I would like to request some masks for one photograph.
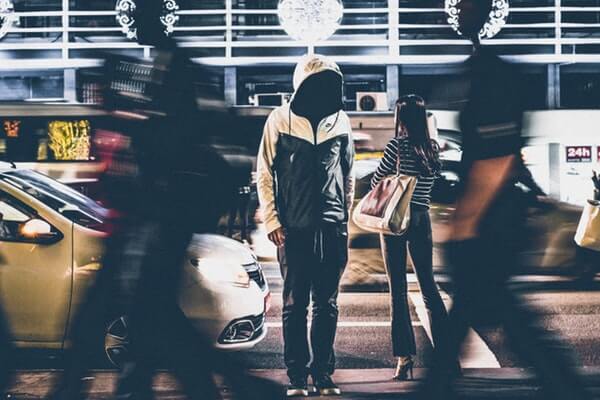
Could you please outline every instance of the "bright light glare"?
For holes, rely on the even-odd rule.
[[[31,238],[35,238],[42,234],[48,234],[51,232],[50,225],[44,221],[35,219],[33,219],[24,224],[21,229],[21,233],[24,237]]]
[[[280,24],[291,37],[297,40],[309,43],[325,40],[334,34],[339,27],[343,16],[343,6],[340,0],[280,0],[278,6],[278,12]]]
[[[205,258],[192,260],[192,263],[207,280],[217,283],[224,284],[229,284],[237,287],[248,288],[250,284],[250,277],[244,268],[240,265],[233,265],[225,264],[217,259]]]

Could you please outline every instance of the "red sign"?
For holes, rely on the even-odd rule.
[[[577,163],[586,162],[592,162],[592,146],[566,146],[567,158],[567,162]]]

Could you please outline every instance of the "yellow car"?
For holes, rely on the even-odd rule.
[[[104,234],[100,229],[107,211],[88,197],[44,175],[25,169],[8,168],[0,171],[0,299],[7,315],[17,347],[48,349],[61,349],[68,345],[68,327],[101,265]],[[250,250],[241,244],[221,235],[195,235],[188,249],[181,291],[180,306],[192,323],[213,335],[215,347],[234,350],[251,348],[266,336],[265,315],[270,297],[269,290],[260,265]],[[109,359],[116,364],[127,351],[127,319],[115,314],[112,321],[105,321],[107,326],[105,350]]]

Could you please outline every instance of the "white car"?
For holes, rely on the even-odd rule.
[[[46,176],[29,169],[0,169],[0,299],[8,318],[17,347],[63,350],[68,344],[68,329],[101,264],[105,234],[101,229],[107,210],[86,196]],[[266,336],[265,316],[270,300],[270,293],[260,265],[250,250],[239,242],[218,235],[196,234],[188,249],[180,295],[180,307],[195,326],[212,336],[215,346],[224,349],[238,350],[251,348]],[[106,322],[105,351],[110,361],[118,364],[127,349],[127,318],[121,315],[116,315]]]

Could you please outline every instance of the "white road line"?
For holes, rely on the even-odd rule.
[[[466,339],[463,345],[463,352],[460,357],[460,363],[463,368],[501,368],[499,361],[483,340],[474,330],[470,329]],[[431,342],[432,340],[431,331],[427,312],[420,293],[414,292],[409,292],[410,298],[414,306],[418,317]],[[448,310],[451,303],[450,298],[444,292],[440,290],[442,296]]]
[[[390,293],[386,292],[341,292],[337,295],[340,297],[348,297],[352,296],[359,297],[378,297],[383,296],[388,297]],[[274,297],[278,297],[282,296],[282,292],[275,292],[271,291],[271,296]],[[350,306],[345,306],[348,307]]]
[[[391,327],[391,321],[340,321],[337,325],[338,328],[352,328],[359,327],[357,328],[380,327]],[[282,328],[282,322],[266,322],[266,326],[269,328]],[[413,322],[412,325],[415,326],[422,326],[421,322]],[[310,322],[308,325],[311,326]]]

